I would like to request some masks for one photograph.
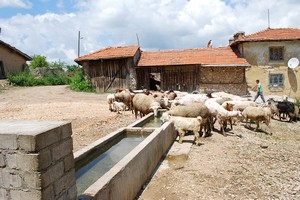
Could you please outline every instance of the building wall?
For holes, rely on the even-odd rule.
[[[92,84],[96,91],[100,91],[104,92],[109,91],[113,91],[117,88],[129,88],[134,87],[135,82],[133,81],[136,76],[132,69],[133,67],[133,58],[126,58],[124,59],[118,59],[104,60],[90,61],[83,64],[85,74],[89,76],[91,79]],[[134,89],[136,88],[131,88]]]
[[[259,79],[263,87],[264,96],[265,95],[286,95],[291,98],[298,99],[300,99],[300,74],[299,67],[295,70],[290,69],[286,66],[279,67],[257,66],[252,66],[250,69],[246,70],[247,84],[249,89],[255,86],[256,84],[255,79]],[[269,86],[269,74],[275,73],[278,74],[278,73],[283,74],[284,80],[284,86],[282,87],[273,87]]]
[[[238,95],[246,95],[248,91],[247,90],[247,85],[245,77],[245,68],[243,67],[201,67],[199,76],[200,82],[199,86],[200,90],[217,91],[221,91],[230,93]]]
[[[255,85],[255,80],[258,79],[260,80],[264,88],[264,95],[286,95],[292,98],[300,98],[300,72],[297,71],[300,69],[299,65],[295,70],[289,69],[287,64],[289,59],[295,57],[300,60],[300,41],[296,40],[294,41],[288,41],[266,42],[250,42],[244,43],[239,45],[239,49],[248,62],[253,66],[246,71],[246,76],[248,87],[251,88]],[[283,61],[269,61],[269,46],[284,46],[283,57]],[[283,74],[284,79],[284,83],[283,87],[273,87],[269,85],[269,74]]]
[[[0,44],[0,62],[1,60],[4,68],[5,75],[7,75],[7,73],[15,73],[23,70],[26,64],[26,59],[22,56],[14,51],[13,51],[5,46]]]

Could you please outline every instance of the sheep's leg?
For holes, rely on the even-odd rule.
[[[246,120],[246,126],[249,128],[251,128],[251,120],[248,121],[248,118],[244,119]],[[249,121],[249,125],[248,123]]]
[[[181,144],[182,144],[184,135],[185,135],[185,131],[183,130],[178,130],[179,136],[179,141],[177,141]]]
[[[258,131],[259,125],[259,120],[256,120],[256,126],[257,124],[256,129],[256,131]]]
[[[195,141],[195,145],[197,145],[198,147],[199,143],[199,132],[197,131],[193,131],[195,136],[194,141]]]
[[[233,129],[233,125],[232,118],[230,118],[229,121],[231,129],[232,131]]]
[[[224,129],[224,121],[219,119],[218,120],[220,127],[220,131],[222,135],[226,136]]]
[[[135,118],[137,119],[138,114],[138,110],[135,108],[134,107]]]

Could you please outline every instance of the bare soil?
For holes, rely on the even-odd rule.
[[[298,123],[281,122],[273,118],[269,129],[263,123],[261,131],[256,132],[252,129],[246,128],[242,122],[236,125],[229,131],[225,137],[214,131],[211,137],[201,138],[201,146],[193,145],[187,160],[164,160],[159,167],[141,194],[137,199],[149,200],[209,199],[300,199],[300,127]],[[20,88],[0,84],[0,119],[49,120],[66,120],[72,123],[73,140],[74,152],[111,132],[128,125],[135,121],[134,115],[128,111],[124,115],[109,111],[106,99],[107,94],[84,93],[71,91],[67,86],[51,86]],[[272,132],[272,135],[266,134]]]

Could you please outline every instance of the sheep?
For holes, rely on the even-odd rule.
[[[126,106],[123,102],[119,102],[115,101],[113,103],[114,107],[118,114],[120,114],[120,111],[123,111],[123,114],[125,114]]]
[[[246,98],[235,95],[229,93],[223,92],[215,92],[211,94],[215,97],[229,98],[233,100],[239,100],[243,101],[252,100],[247,98]]]
[[[227,101],[223,102],[222,106],[224,107],[228,104],[234,105],[233,106],[233,110],[238,110],[242,112],[245,108],[249,106],[253,106],[256,107],[257,105],[258,104],[252,101],[248,101],[234,100],[229,100],[231,101]]]
[[[269,102],[270,102],[272,106],[273,112],[274,113],[278,116],[280,121],[282,120],[281,114],[287,114],[285,115],[289,116],[289,121],[292,121],[294,117],[293,118],[295,111],[295,104],[293,102],[285,101],[276,101],[272,98],[268,99],[268,101]]]
[[[257,131],[259,127],[259,123],[260,121],[264,121],[268,127],[269,125],[272,112],[270,106],[264,107],[256,107],[250,106],[246,108],[245,108],[243,112],[242,111],[243,118],[244,118],[246,122],[246,127],[248,123],[248,120],[252,120],[256,122],[256,128],[255,130]],[[248,127],[252,126],[250,122]]]
[[[201,116],[197,116],[197,118],[193,118],[174,116],[170,116],[167,112],[163,113],[161,118],[160,118],[162,122],[168,121],[174,124],[175,130],[177,130],[179,134],[179,139],[178,141],[181,145],[186,132],[188,131],[192,131],[194,134],[195,135],[194,140],[196,145],[200,144],[199,143],[199,135],[200,127],[202,122],[202,118]]]
[[[164,93],[159,92],[156,92],[152,93],[153,96],[158,103],[160,103],[161,108],[166,109],[168,109],[170,107],[169,104],[168,98],[166,97]]]
[[[115,101],[115,97],[114,94],[108,94],[107,97],[107,101],[109,106],[109,110],[111,111],[115,110],[113,103]]]
[[[158,113],[158,109],[162,107],[160,107],[160,103],[158,103],[152,95],[148,95],[142,93],[138,94],[137,94],[134,96],[132,101],[135,114],[136,119],[139,111],[140,113],[141,118],[142,116],[152,112],[154,113],[154,117],[156,117]]]
[[[115,93],[117,93],[121,92],[125,90],[124,88],[116,88],[115,91]]]
[[[176,92],[172,91],[174,90],[170,90],[166,92],[165,93],[165,94],[169,100],[174,100],[177,96]]]
[[[200,134],[204,128],[205,129],[204,133],[205,131],[204,137],[208,136],[211,132],[210,121],[211,123],[211,117],[210,113],[208,109],[204,104],[205,103],[192,103],[188,105],[180,105],[172,107],[171,106],[170,110],[166,112],[172,116],[190,117],[194,117],[201,116],[202,118],[202,120],[200,130]]]
[[[114,94],[115,98],[116,101],[123,102],[128,108],[128,109],[132,111],[133,114],[132,103],[132,95],[129,91],[125,90],[126,91],[119,92]]]
[[[216,102],[221,98],[212,98],[205,101],[205,105],[206,105],[210,112],[212,117],[216,119],[212,122],[212,128],[215,121],[219,121],[218,122],[220,126],[220,132],[225,136],[226,136],[224,132],[224,126],[226,123],[226,121],[233,117],[240,117],[242,116],[240,111],[229,111],[227,110],[218,103]]]
[[[180,99],[179,100],[179,104],[186,105],[190,104],[191,103],[200,102],[204,102],[208,99],[210,98],[205,94],[188,94],[186,95]]]

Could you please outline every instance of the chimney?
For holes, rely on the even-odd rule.
[[[241,31],[236,33],[235,33],[233,37],[234,39],[234,41],[242,38],[245,36],[245,32]]]
[[[229,45],[230,45],[234,42],[234,38],[230,38],[229,41]]]

